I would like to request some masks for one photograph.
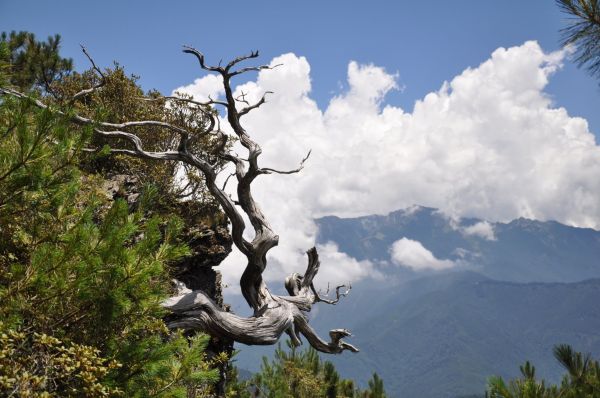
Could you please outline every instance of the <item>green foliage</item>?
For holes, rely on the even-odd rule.
[[[113,68],[105,69],[102,77],[93,68],[82,73],[72,72],[72,61],[59,56],[60,36],[56,35],[44,41],[37,41],[32,32],[10,32],[0,34],[0,86],[14,86],[21,91],[35,90],[44,97],[44,102],[51,103],[63,111],[71,109],[81,115],[105,122],[121,123],[127,121],[151,120],[169,123],[190,131],[194,138],[188,145],[188,151],[208,159],[212,164],[221,165],[223,160],[210,154],[220,144],[214,136],[204,134],[209,120],[206,114],[213,111],[201,108],[184,101],[171,101],[168,105],[158,92],[154,91],[145,94],[137,83],[138,77],[126,74],[124,68],[116,64]],[[218,206],[206,189],[199,173],[194,168],[185,168],[181,171],[175,162],[151,162],[123,155],[108,155],[110,147],[128,147],[127,143],[117,140],[107,140],[93,136],[89,146],[104,149],[95,154],[80,157],[80,168],[88,172],[105,175],[126,174],[134,177],[142,183],[154,185],[162,194],[158,199],[161,205],[167,207],[181,198],[192,198],[203,204],[201,208],[202,216],[211,222],[220,223],[224,221]],[[134,127],[128,130],[141,138],[147,151],[162,151],[173,148],[179,135],[171,130],[155,126]],[[102,86],[99,90],[89,93],[73,104],[71,97],[82,90]],[[186,184],[181,184],[181,175],[186,175]],[[71,125],[70,128],[80,130],[79,126]]]
[[[384,390],[383,380],[375,373],[374,373],[371,380],[368,381],[369,389],[363,393],[363,397],[368,398],[386,398],[385,388]]]
[[[328,361],[322,361],[317,351],[310,347],[305,350],[299,350],[288,341],[287,344],[288,350],[284,350],[280,344],[275,352],[275,358],[270,362],[265,356],[260,372],[247,382],[240,382],[236,380],[236,373],[231,376],[232,381],[228,387],[228,397],[258,397],[279,398],[284,397],[307,398],[382,398],[386,397],[382,381],[375,373],[369,384],[369,389],[362,391],[357,388],[352,380],[342,379],[332,363]]]
[[[85,99],[74,104],[75,111],[82,116],[113,123],[149,120],[164,122],[188,130],[194,137],[187,147],[190,152],[209,160],[214,164],[222,164],[223,160],[211,155],[212,150],[219,144],[215,137],[204,133],[209,122],[205,114],[209,110],[190,105],[184,101],[172,101],[167,105],[165,100],[155,91],[145,94],[138,84],[136,76],[128,76],[123,68],[117,64],[112,68],[104,69],[102,78],[93,69],[82,73],[75,72],[53,85],[53,90],[58,98],[57,105],[64,106],[74,94],[84,89],[102,84],[102,88],[86,96]],[[198,171],[192,168],[180,170],[177,162],[152,161],[119,154],[108,155],[108,148],[129,148],[129,144],[123,141],[95,136],[91,142],[91,147],[105,149],[91,156],[82,157],[81,168],[105,175],[124,174],[133,176],[143,184],[153,184],[161,193],[160,204],[173,210],[172,204],[183,198],[192,198],[202,203],[206,215],[220,214],[220,210],[213,198],[208,192]],[[163,151],[172,150],[177,147],[179,135],[171,130],[155,126],[130,127],[128,131],[141,138],[145,151]],[[181,175],[185,174],[188,184],[182,190]]]
[[[569,397],[600,397],[600,366],[599,362],[594,360],[588,355],[573,351],[572,347],[563,344],[555,347],[553,352],[555,357],[566,370],[567,374],[563,379],[560,390],[565,391],[562,396]]]
[[[10,84],[10,78],[9,80],[10,70],[10,52],[9,48],[8,43],[0,40],[0,86],[6,86]]]
[[[209,337],[202,335],[190,337],[168,331],[160,303],[170,292],[170,277],[166,265],[190,253],[178,239],[185,224],[174,212],[193,220],[208,216],[211,222],[223,222],[214,200],[209,196],[197,170],[184,170],[189,184],[182,190],[174,177],[180,173],[175,163],[152,162],[110,154],[110,146],[127,148],[128,142],[106,141],[92,135],[92,128],[72,124],[69,115],[75,113],[101,121],[117,123],[135,120],[151,120],[169,123],[190,132],[189,151],[218,166],[224,161],[215,154],[227,143],[205,133],[209,111],[184,101],[167,103],[155,92],[144,94],[133,76],[129,77],[119,65],[101,72],[71,73],[71,61],[58,56],[59,36],[49,38],[47,42],[37,42],[30,32],[0,35],[0,85],[16,86],[50,105],[50,109],[39,109],[28,100],[0,97],[0,320],[0,394],[27,397],[212,397],[219,370],[230,359],[224,354],[205,357]],[[383,382],[375,373],[367,391],[359,391],[352,381],[341,379],[332,363],[322,362],[314,348],[301,352],[292,347],[290,353],[278,348],[275,362],[264,361],[263,370],[248,384],[231,382],[228,395],[244,397],[255,391],[255,396],[282,397],[385,397]],[[174,131],[153,126],[135,127],[128,130],[139,137],[147,151],[171,150],[178,141]],[[107,194],[104,178],[126,173],[146,188],[133,205]],[[75,102],[73,95],[94,86],[102,89],[90,92]],[[183,198],[194,198],[194,204],[178,202]],[[91,155],[87,147],[103,148]]]
[[[84,174],[78,168],[82,149],[90,140],[89,130],[72,129],[66,118],[34,107],[26,101],[3,98],[0,103],[0,276],[1,361],[0,374],[2,393],[16,391],[22,396],[86,396],[169,397],[205,396],[218,375],[203,355],[209,338],[201,335],[190,339],[180,335],[171,336],[162,320],[161,300],[169,294],[169,276],[165,265],[189,252],[176,240],[183,223],[176,217],[160,218],[149,209],[157,192],[155,187],[146,189],[133,212],[123,200],[112,201],[102,188],[103,178]]]
[[[563,40],[563,44],[574,44],[576,47],[575,61],[581,66],[585,66],[591,75],[600,79],[600,2],[597,0],[555,0],[562,11],[569,15],[568,25],[561,31]]]
[[[37,41],[34,34],[29,32],[17,32],[13,31],[9,33],[1,32],[0,37],[0,64],[8,65],[9,82],[24,91],[34,88],[43,90],[57,80],[62,78],[72,70],[72,60],[60,57],[59,53],[60,41],[60,36],[58,35],[48,37],[47,41]]]
[[[78,173],[75,155],[90,134],[80,134],[76,135],[69,131],[66,121],[54,116],[49,112],[36,109],[27,102],[4,98],[0,106],[0,264],[6,271],[0,277],[4,287],[8,284],[4,278],[10,276],[16,269],[12,271],[6,262],[20,259],[25,260],[29,255],[29,247],[37,247],[46,237],[54,235],[62,227],[56,222],[71,217],[62,203],[72,200],[77,191]]]
[[[58,339],[47,335],[38,333],[28,334],[11,330],[5,330],[0,322],[0,393],[7,396],[14,395],[24,397],[50,397],[50,389],[58,395],[65,397],[77,397],[83,394],[88,397],[101,397],[121,395],[121,391],[103,384],[102,381],[110,370],[120,366],[117,362],[105,360],[99,356],[99,351],[91,347],[77,344],[65,344]]]
[[[290,396],[294,395],[300,398],[316,396],[323,396],[326,389],[324,376],[321,361],[316,351],[312,348],[302,351],[298,350],[288,342],[289,352],[283,350],[280,345],[275,352],[275,359],[271,363],[264,357],[260,373],[255,376],[254,381],[255,386],[267,397]]]
[[[501,377],[492,377],[489,381],[486,396],[492,398],[592,398],[600,397],[600,365],[589,356],[576,352],[568,345],[559,345],[554,348],[554,356],[567,372],[560,385],[546,385],[544,380],[536,380],[535,373],[535,367],[528,362],[520,367],[522,377],[506,383]]]

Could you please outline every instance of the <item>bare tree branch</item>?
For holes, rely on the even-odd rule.
[[[224,191],[225,191],[227,184],[230,178],[231,177],[236,175],[236,173],[233,173],[229,174],[224,182],[222,188],[220,188]]]
[[[92,93],[102,87],[106,84],[106,77],[101,70],[97,66],[85,47],[82,45],[80,45],[83,52],[88,59],[92,65],[93,70],[96,71],[101,78],[99,83],[92,87],[87,89],[84,89],[73,95],[70,101],[72,103],[79,99]]]
[[[321,339],[310,326],[305,314],[318,302],[335,304],[350,291],[350,287],[343,292],[344,285],[336,287],[336,299],[321,297],[315,290],[313,282],[320,268],[320,263],[316,247],[307,251],[308,264],[304,275],[294,273],[286,278],[285,283],[289,296],[278,296],[270,292],[262,276],[267,264],[267,252],[278,244],[279,239],[253,196],[251,186],[256,177],[262,174],[291,174],[301,171],[311,152],[304,157],[297,169],[286,171],[260,167],[259,160],[262,150],[259,144],[254,141],[240,123],[240,117],[264,104],[267,91],[257,103],[238,110],[235,103],[243,102],[247,104],[245,94],[234,98],[230,81],[233,76],[246,72],[274,68],[269,66],[248,67],[232,72],[232,68],[243,61],[258,57],[258,51],[236,58],[224,66],[206,66],[204,55],[193,47],[184,47],[184,52],[192,54],[197,58],[201,68],[221,75],[225,96],[225,101],[210,100],[205,103],[178,97],[161,97],[148,100],[168,100],[181,101],[197,106],[211,121],[207,133],[216,136],[216,144],[199,153],[191,153],[187,145],[193,134],[185,129],[165,122],[149,120],[110,123],[94,120],[62,110],[52,109],[39,100],[7,88],[0,88],[0,93],[28,100],[40,108],[47,109],[69,118],[73,123],[92,126],[95,134],[110,139],[126,141],[131,147],[110,148],[111,152],[149,159],[180,162],[200,172],[209,191],[220,205],[231,224],[232,241],[248,261],[240,280],[240,285],[244,298],[254,311],[254,316],[246,318],[222,310],[201,291],[185,291],[164,301],[163,306],[173,312],[175,319],[169,323],[170,327],[205,331],[216,337],[225,338],[246,344],[274,344],[285,331],[295,344],[300,344],[302,335],[317,350],[328,353],[340,353],[346,350],[357,352],[357,348],[341,340],[351,335],[346,329],[334,329],[330,331],[330,342]],[[179,144],[174,148],[161,152],[145,151],[141,138],[128,130],[132,128],[140,129],[147,127],[166,129],[179,134]],[[220,130],[220,119],[208,108],[215,105],[226,106],[227,120],[233,132],[247,152],[246,159],[225,151],[228,136]],[[233,163],[236,172],[227,177],[222,187],[217,187],[218,163],[211,163],[215,157]],[[233,175],[237,181],[237,200],[232,199],[224,190]],[[244,238],[245,223],[241,211],[247,216],[254,231],[254,237],[250,242]]]
[[[245,96],[246,98],[247,93],[244,93],[243,90],[239,96],[235,98],[236,101],[245,103],[245,104],[249,105],[249,103],[246,99]]]
[[[70,118],[72,122],[82,125],[92,125],[106,128],[125,129],[129,127],[143,127],[152,126],[165,128],[173,131],[179,134],[183,139],[187,139],[191,134],[190,132],[182,128],[165,122],[149,120],[145,121],[133,121],[121,123],[115,123],[101,122],[91,119],[83,117],[77,114],[68,115],[64,112],[57,109],[52,109],[53,112]],[[50,107],[39,100],[28,96],[24,94],[8,88],[0,87],[0,94],[10,95],[19,98],[28,100],[38,107],[44,109],[50,109]],[[119,138],[126,138],[124,135]]]
[[[259,107],[266,102],[266,95],[269,94],[273,94],[273,92],[271,91],[266,91],[261,98],[256,104],[252,105],[250,105],[246,102],[249,106],[244,108],[238,112],[239,117],[240,117],[246,114],[252,110],[255,109]]]
[[[227,106],[227,103],[222,101],[214,100],[208,95],[209,100],[204,102],[197,101],[190,98],[187,98],[175,96],[159,96],[151,98],[143,97],[139,97],[140,100],[147,101],[151,101],[170,100],[184,102],[196,105],[200,107],[208,107],[211,105],[218,105]]]
[[[263,65],[254,67],[247,67],[230,73],[230,76],[234,76],[248,72],[253,71],[257,71],[273,69],[277,67],[284,65],[282,64],[278,64],[271,66],[267,65]]]
[[[228,106],[228,103],[224,101],[221,101],[212,99],[210,95],[208,96],[209,100],[208,103],[211,104],[220,105],[226,107]]]
[[[250,54],[239,56],[234,59],[228,63],[225,69],[225,72],[229,73],[229,71],[232,67],[241,62],[249,59],[258,58],[259,56],[259,51],[251,51]]]
[[[207,71],[220,72],[225,70],[222,67],[218,66],[219,67],[209,66],[205,65],[205,61],[204,54],[194,48],[190,46],[184,45],[184,49],[183,51],[184,53],[188,53],[193,55],[197,58],[202,69],[209,70]]]
[[[261,174],[269,174],[273,173],[280,174],[292,174],[300,172],[304,167],[304,163],[308,160],[312,151],[310,149],[306,156],[302,159],[298,168],[291,170],[286,171],[282,171],[270,168],[261,168],[260,171]]]
[[[316,302],[323,302],[327,304],[334,305],[338,303],[341,297],[344,297],[348,295],[352,287],[350,284],[348,286],[344,285],[340,285],[336,287],[335,291],[336,295],[336,299],[328,299],[327,295],[329,291],[329,285],[325,296],[321,296],[314,288],[314,286],[310,286],[315,296]],[[343,292],[339,292],[343,288],[347,289]]]

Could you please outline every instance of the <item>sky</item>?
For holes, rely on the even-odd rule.
[[[181,53],[181,45],[188,44],[200,49],[215,63],[254,50],[260,50],[264,61],[288,52],[307,57],[311,65],[312,97],[322,107],[346,84],[346,67],[351,60],[364,64],[372,63],[398,75],[398,83],[404,89],[389,93],[387,101],[410,111],[414,102],[467,68],[479,65],[497,48],[519,45],[528,40],[537,40],[546,52],[559,49],[559,31],[565,19],[552,0],[505,0],[501,2],[469,0],[453,1],[437,0],[425,2],[405,1],[305,1],[291,2],[273,1],[233,1],[224,6],[219,2],[179,1],[167,3],[160,1],[122,1],[108,0],[94,3],[72,0],[59,1],[0,0],[0,27],[1,31],[24,30],[35,32],[41,39],[58,32],[63,38],[63,54],[74,58],[77,68],[87,68],[88,64],[78,45],[84,43],[99,64],[108,66],[116,60],[139,77],[144,88],[166,92],[188,83],[201,74],[191,56]],[[553,78],[546,90],[558,106],[565,106],[572,115],[586,117],[596,134],[600,134],[600,114],[597,110],[600,90],[594,80],[567,61],[563,70]]]
[[[310,148],[313,152],[302,174],[291,176],[267,176],[256,183],[255,193],[281,238],[280,247],[272,250],[268,279],[278,279],[305,266],[303,252],[314,244],[317,231],[312,218],[325,215],[354,216],[387,212],[417,204],[438,208],[454,221],[466,216],[502,222],[519,217],[559,221],[570,226],[600,228],[600,148],[596,142],[600,133],[600,89],[597,82],[571,62],[572,49],[561,49],[559,31],[566,21],[553,1],[431,1],[427,2],[377,1],[227,2],[210,2],[106,1],[101,2],[0,0],[0,30],[29,30],[41,37],[61,33],[63,54],[74,59],[77,70],[88,68],[78,44],[84,44],[99,65],[110,66],[114,60],[139,77],[141,86],[168,94],[178,90],[202,98],[221,95],[217,79],[200,70],[194,58],[181,52],[184,43],[202,50],[211,64],[259,49],[262,63],[282,66],[237,80],[237,90],[256,100],[266,91],[274,91],[267,104],[245,117],[246,128],[263,147],[262,165],[294,169]],[[350,281],[378,275],[376,264],[356,261],[329,243],[319,247],[323,262],[337,265],[321,269],[322,281]],[[393,258],[417,268],[446,269],[453,264],[432,254],[419,242],[404,238],[389,248]],[[224,263],[226,281],[233,284],[244,263],[237,252]],[[488,222],[471,229],[483,239],[494,238]]]

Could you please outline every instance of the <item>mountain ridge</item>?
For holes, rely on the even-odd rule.
[[[600,270],[595,259],[600,258],[600,232],[590,228],[580,228],[567,226],[554,221],[538,221],[521,218],[505,223],[493,223],[473,217],[454,221],[433,208],[413,207],[408,210],[394,211],[385,216],[377,215],[346,219],[330,216],[315,220],[318,226],[317,243],[323,244],[329,241],[336,243],[339,250],[359,260],[368,260],[378,263],[394,264],[390,251],[392,244],[403,237],[419,242],[437,258],[451,260],[494,279],[522,282],[534,281],[549,282],[560,281],[571,282],[600,277]],[[493,233],[493,240],[473,233],[469,234],[465,229],[481,223],[488,223]],[[397,271],[403,278],[413,278],[417,273],[405,269]]]
[[[343,325],[354,332],[350,342],[362,349],[359,354],[330,357],[343,377],[357,379],[363,386],[374,370],[385,380],[389,396],[447,397],[482,396],[488,376],[515,377],[524,360],[531,360],[542,377],[557,382],[563,371],[552,356],[552,346],[568,342],[577,350],[600,356],[600,266],[600,231],[567,226],[554,221],[539,221],[521,218],[504,223],[492,223],[476,218],[452,219],[431,208],[414,206],[384,215],[343,218],[328,216],[315,220],[319,228],[316,244],[335,243],[339,250],[358,260],[369,260],[386,278],[364,280],[353,283],[352,293],[336,306],[316,306],[310,320],[318,332],[326,334],[329,329]],[[402,238],[420,243],[436,260],[453,262],[455,266],[441,271],[428,269],[415,270],[393,260],[391,246]],[[239,365],[255,371],[259,365],[258,357],[273,350],[243,347]],[[475,225],[481,226],[474,232],[467,229]]]

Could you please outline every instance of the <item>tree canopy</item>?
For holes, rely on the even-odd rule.
[[[38,41],[33,33],[24,31],[18,32],[13,31],[9,33],[3,31],[0,35],[0,61],[8,66],[8,78],[11,84],[22,90],[34,88],[43,90],[71,72],[73,68],[72,59],[61,57],[59,53],[61,35],[50,36],[46,41]]]

